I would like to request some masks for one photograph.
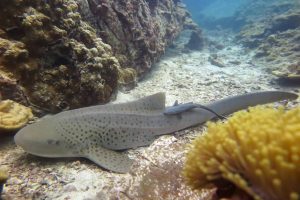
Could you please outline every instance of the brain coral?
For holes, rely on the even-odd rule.
[[[285,111],[283,107],[277,109],[269,107],[258,106],[249,109],[249,111],[242,111],[235,113],[227,122],[209,123],[207,131],[205,134],[197,138],[192,144],[188,153],[184,169],[184,175],[189,185],[196,189],[208,188],[215,186],[219,187],[217,183],[223,180],[246,192],[256,200],[281,200],[285,199],[296,200],[300,198],[300,130],[300,107]]]

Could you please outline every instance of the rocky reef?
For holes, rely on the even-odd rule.
[[[180,1],[172,0],[135,0],[123,1],[119,0],[115,1],[101,0],[78,0],[83,18],[92,24],[103,41],[111,45],[114,56],[117,58],[121,66],[133,68],[137,71],[139,76],[143,76],[160,57],[165,51],[166,46],[170,45],[184,28],[195,30],[199,29],[195,23],[191,20],[190,15],[186,10],[184,5]]]
[[[165,49],[180,32],[185,27],[197,29],[187,12],[178,1],[167,0],[147,1],[134,1],[76,0],[69,0],[65,1],[59,0],[50,1],[16,0],[11,1],[3,0],[0,4],[1,15],[0,20],[0,90],[2,99],[11,99],[33,108],[34,111],[53,112],[107,102],[120,85],[132,87],[135,83],[137,74],[140,76],[144,74],[160,56],[164,53]]]
[[[62,109],[78,107],[107,101],[117,86],[119,62],[112,55],[110,46],[105,44],[97,36],[93,28],[83,21],[78,11],[78,7],[75,1],[33,1],[25,1],[2,1],[0,6],[3,19],[0,20],[1,36],[0,46],[1,46],[0,62],[1,70],[1,85],[2,99],[10,98],[50,112],[56,112]]]
[[[270,71],[276,70],[273,74],[282,78],[291,79],[293,80],[299,78],[300,71],[298,69],[300,65],[300,11],[299,13],[300,5],[299,1],[289,1],[285,0],[275,1],[260,1],[258,0],[250,2],[247,8],[239,12],[237,16],[240,20],[245,21],[245,24],[236,38],[246,47],[254,51],[254,59],[262,64],[266,64],[272,66]]]

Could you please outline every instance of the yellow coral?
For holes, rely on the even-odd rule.
[[[33,118],[33,115],[31,109],[26,107],[11,100],[0,101],[0,130],[12,130],[20,128],[26,124],[29,120]]]
[[[208,128],[206,134],[196,139],[192,144],[188,153],[184,169],[184,175],[189,185],[196,189],[200,189],[209,187],[218,180],[226,179],[249,194],[256,200],[299,200],[300,196],[300,128],[300,107],[287,111],[282,107],[277,109],[269,107],[258,106],[249,109],[249,111],[241,111],[236,113],[226,122],[208,123]]]
[[[4,61],[12,60],[21,59],[23,58],[24,59],[28,57],[28,52],[25,48],[25,44],[21,42],[11,41],[4,39],[0,38],[0,49],[4,50],[3,57],[1,58],[0,56],[0,64]]]
[[[1,184],[5,183],[8,178],[8,172],[6,171],[9,171],[5,168],[0,168],[0,184]]]
[[[135,69],[131,68],[123,68],[125,69],[119,68],[119,80],[119,84],[124,84],[122,85],[129,84],[137,82],[136,81],[137,73]]]

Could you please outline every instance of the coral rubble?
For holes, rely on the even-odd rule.
[[[13,101],[9,100],[5,100],[0,102],[0,130],[6,130],[4,131],[14,130],[20,128],[26,124],[29,120],[33,118],[33,115],[31,109],[24,106]]]
[[[300,140],[300,107],[286,111],[281,107],[277,109],[269,107],[258,106],[252,108],[248,111],[241,111],[234,114],[227,122],[209,123],[207,132],[194,141],[188,154],[184,170],[184,174],[189,184],[194,188],[199,189],[215,185],[221,187],[231,186],[240,188],[257,200],[277,200],[286,199],[295,200],[300,198],[299,188],[300,172],[299,168],[300,160],[299,158],[300,152],[299,144]]]

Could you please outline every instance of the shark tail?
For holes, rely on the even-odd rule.
[[[242,95],[234,96],[222,99],[223,100],[216,101],[210,104],[206,105],[207,107],[220,115],[227,115],[242,109],[245,109],[249,107],[254,106],[261,104],[265,104],[284,100],[293,100],[298,98],[298,95],[294,93],[281,91],[264,91],[262,92],[257,92],[244,94]]]

